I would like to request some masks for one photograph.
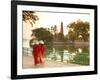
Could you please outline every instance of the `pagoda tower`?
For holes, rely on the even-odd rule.
[[[61,22],[61,27],[60,31],[63,35],[63,22]]]

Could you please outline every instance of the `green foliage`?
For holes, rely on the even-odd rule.
[[[62,41],[64,41],[64,34],[60,32],[58,35],[58,39]]]
[[[74,58],[72,62],[72,63],[84,65],[89,65],[89,56],[88,58],[89,54],[83,53],[79,54],[77,54]]]
[[[70,23],[67,27],[69,28],[68,36],[70,40],[79,40],[88,41],[89,39],[89,26],[90,28],[89,22],[84,22],[80,20],[78,20],[78,21]]]
[[[69,53],[72,53],[77,51],[77,47],[72,45],[70,45],[66,47]]]
[[[38,28],[33,30],[32,31],[32,35],[35,35],[36,36],[38,40],[42,40],[45,41],[45,44],[50,44],[51,43],[53,39],[53,35],[47,30],[43,28]]]
[[[75,39],[76,41],[76,33],[73,31],[69,30],[68,35],[69,40],[73,41],[73,43]]]

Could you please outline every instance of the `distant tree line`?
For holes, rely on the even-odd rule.
[[[79,20],[75,22],[73,22],[71,23],[67,25],[67,26],[69,30],[67,35],[66,36],[67,41],[68,40],[75,41],[75,40],[82,41],[89,41],[90,30],[88,29],[90,29],[90,25],[89,22],[84,22],[80,20]]]

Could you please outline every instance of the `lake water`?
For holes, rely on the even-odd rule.
[[[88,58],[89,56],[89,50],[88,46],[80,46],[72,45],[69,45],[65,46],[46,46],[45,54],[45,58],[51,60],[59,61],[64,62],[66,62],[73,59],[77,54],[81,54],[79,55],[84,54],[88,54]]]
[[[81,62],[83,64],[89,64],[89,47],[87,46],[82,46],[84,45],[79,46],[75,45],[67,45],[65,46],[45,46],[45,51],[44,56],[45,60],[59,61],[62,62],[68,62],[73,61],[75,57],[77,58],[75,59],[77,62]],[[25,51],[22,53],[32,56],[32,49],[25,49],[24,47],[23,51]]]

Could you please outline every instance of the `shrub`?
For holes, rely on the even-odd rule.
[[[71,60],[72,63],[84,65],[89,65],[89,54],[83,53],[81,54],[77,54],[74,58],[72,62]]]

